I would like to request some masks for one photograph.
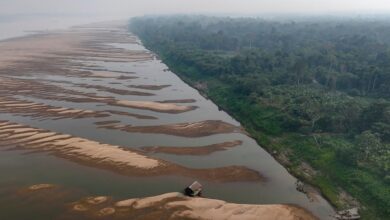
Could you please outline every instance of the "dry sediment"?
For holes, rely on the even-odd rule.
[[[110,93],[122,95],[126,95],[141,96],[152,96],[156,95],[152,93],[143,92],[128,90],[112,88],[110,87],[97,85],[83,84],[79,83],[81,84],[73,84],[73,85],[84,88],[90,88],[95,89],[98,91],[108,92]]]
[[[144,155],[138,151],[107,144],[104,144],[83,138],[74,137],[70,135],[61,134],[5,121],[0,121],[0,146],[8,147],[12,146],[16,149],[28,150],[36,152],[41,151],[49,152],[53,155],[86,165],[111,170],[125,175],[146,176],[171,175],[180,175],[215,181],[227,182],[244,181],[260,181],[264,178],[256,171],[242,166],[231,166],[216,168],[194,169],[185,167],[166,161]]]
[[[111,116],[108,113],[89,110],[75,109],[71,108],[57,107],[52,106],[41,103],[37,103],[29,101],[19,99],[11,97],[0,97],[0,113],[12,113],[24,116],[29,116],[33,118],[44,118],[42,119],[50,118],[53,120],[57,119],[68,118],[86,118],[93,117],[98,118]]]
[[[33,185],[28,187],[28,190],[35,191],[39,190],[50,189],[55,187],[55,185],[51,184],[36,184],[38,185]]]
[[[113,105],[133,108],[147,110],[165,113],[170,113],[174,114],[181,113],[193,110],[197,108],[196,106],[188,106],[178,105],[171,103],[164,103],[149,101],[132,101],[122,100],[118,100],[111,103],[109,104]]]
[[[15,78],[20,76],[43,75],[53,75],[68,76],[82,78],[88,77],[97,78],[114,78],[118,80],[124,80],[138,78],[137,76],[127,76],[132,73],[117,71],[107,71],[91,70],[100,67],[98,66],[79,61],[83,59],[101,61],[129,62],[151,60],[155,56],[147,51],[130,51],[107,45],[108,41],[112,42],[135,43],[137,42],[135,37],[128,36],[125,29],[121,30],[116,28],[113,33],[112,28],[101,29],[87,28],[75,28],[70,30],[53,33],[45,33],[38,36],[27,36],[0,43],[0,49],[2,52],[0,58],[0,94],[3,96],[28,96],[43,99],[76,102],[94,102],[107,103],[114,99],[111,97],[104,97],[89,93],[85,93],[67,89],[48,83],[44,83],[38,80],[32,79],[25,79]],[[123,90],[99,86],[94,88],[101,91],[106,91],[117,94],[136,95],[154,95],[150,93]]]
[[[228,150],[228,149],[236,147],[242,144],[242,141],[235,141],[227,142],[203,146],[191,147],[185,146],[187,147],[175,147],[163,146],[145,147],[141,147],[142,150],[149,153],[161,153],[179,155],[195,155],[200,156],[207,155],[211,154],[215,152]]]
[[[220,220],[256,220],[260,219],[267,220],[313,220],[318,219],[314,215],[302,208],[296,206],[286,205],[274,205],[240,204],[230,203],[220,200],[204,198],[195,198],[187,197],[180,193],[175,192],[149,197],[128,199],[120,201],[111,201],[103,204],[93,205],[87,203],[84,198],[72,204],[69,214],[77,214],[86,218],[93,218],[101,217],[103,213],[105,217],[108,216],[112,219],[138,219],[145,220],[158,219],[183,220],[192,219],[207,220],[211,219]]]
[[[130,85],[127,87],[134,88],[149,90],[159,90],[172,86],[170,85]]]
[[[242,128],[219,120],[208,120],[206,121],[188,123],[170,124],[166,125],[144,126],[118,125],[111,125],[101,126],[101,128],[120,130],[128,132],[149,133],[163,134],[179,136],[188,137],[201,137],[213,135],[217,134],[230,133],[239,133],[243,132]]]
[[[139,101],[117,100],[110,96],[101,96],[94,94],[77,91],[63,88],[56,85],[41,82],[37,80],[16,79],[9,77],[0,77],[0,93],[5,97],[11,97],[16,95],[21,96],[28,96],[43,99],[81,103],[101,103],[109,105],[116,106],[139,109],[144,109],[159,112],[175,114],[181,113],[193,110],[197,108],[196,106],[187,106],[177,105],[173,103],[164,103],[145,101]],[[124,92],[114,88],[114,93],[131,93],[134,95],[152,95],[152,94],[128,91]],[[90,86],[92,87],[107,90],[111,90],[107,87],[95,86]],[[134,114],[130,116],[137,116]]]

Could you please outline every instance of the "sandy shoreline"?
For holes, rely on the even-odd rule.
[[[220,220],[256,220],[260,219],[267,220],[313,220],[317,218],[310,213],[299,207],[287,205],[255,205],[230,203],[220,200],[204,198],[195,198],[187,197],[177,192],[173,192],[151,197],[136,198],[119,201],[114,204],[104,204],[111,209],[110,216],[116,217],[115,213],[125,214],[130,218],[134,216],[141,215],[141,219],[152,219],[163,213],[164,219],[192,219],[207,220],[211,219]],[[85,205],[87,214],[96,212],[96,208],[89,205]],[[81,203],[74,203],[81,205],[86,204],[82,200]]]
[[[31,185],[25,187],[13,189],[10,193],[14,194],[13,200],[17,199],[27,206],[33,206],[48,210],[54,207],[60,211],[56,214],[55,219],[102,219],[123,220],[128,219],[151,220],[159,219],[160,220],[208,220],[212,219],[219,220],[256,220],[260,219],[265,220],[317,220],[318,218],[308,211],[298,206],[281,204],[245,204],[231,203],[226,201],[201,197],[193,198],[185,196],[181,193],[177,192],[172,192],[151,196],[134,198],[130,197],[119,199],[109,195],[91,195],[87,193],[81,193],[75,188],[69,188],[49,183],[39,183],[41,184]]]

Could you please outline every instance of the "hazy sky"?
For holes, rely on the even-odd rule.
[[[0,0],[0,15],[19,13],[51,13],[66,14],[71,13],[80,14],[99,14],[125,16],[130,16],[148,14],[183,13],[245,13],[250,14],[273,13],[303,13],[337,13],[344,12],[363,13],[390,12],[390,0]]]

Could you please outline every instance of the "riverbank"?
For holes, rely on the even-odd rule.
[[[340,149],[335,152],[332,148],[347,148],[353,144],[347,136],[335,135],[324,133],[310,135],[287,131],[277,128],[282,120],[283,113],[274,108],[265,106],[253,107],[253,100],[249,101],[247,97],[238,95],[233,91],[236,86],[223,82],[214,76],[205,76],[193,66],[177,62],[164,55],[163,49],[156,47],[151,47],[145,42],[149,49],[156,51],[169,68],[184,81],[196,89],[205,97],[210,99],[240,122],[248,133],[281,164],[293,175],[306,183],[306,187],[318,192],[325,198],[337,209],[344,209],[352,207],[359,207],[363,217],[369,219],[383,215],[378,212],[386,212],[386,183],[369,168],[358,168],[350,166],[346,160],[338,161]],[[251,120],[251,118],[260,119],[259,115],[264,115],[264,122],[258,123]],[[359,176],[357,183],[354,176]],[[371,192],[366,194],[363,189]],[[372,200],[381,202],[371,203]],[[173,56],[171,50],[169,56]],[[323,142],[319,144],[318,139]]]
[[[298,154],[287,146],[291,144],[298,145],[308,145],[316,143],[307,143],[298,135],[292,134],[288,134],[284,137],[276,137],[260,130],[255,128],[250,118],[250,114],[241,114],[240,111],[250,111],[250,105],[246,103],[244,97],[237,96],[229,90],[229,86],[212,77],[204,77],[194,68],[184,64],[176,63],[169,58],[159,49],[150,46],[147,41],[143,43],[152,51],[156,52],[161,59],[167,64],[171,71],[175,72],[182,80],[194,88],[198,90],[201,95],[217,104],[219,108],[225,111],[241,123],[246,132],[261,146],[281,164],[294,176],[306,183],[306,187],[313,191],[319,193],[337,209],[343,209],[349,207],[361,206],[361,204],[346,191],[337,186],[329,179],[324,176],[317,170],[300,158],[307,157],[298,152]],[[236,107],[235,103],[244,103],[245,110],[240,108],[234,109]],[[371,216],[376,214],[367,212],[366,215]],[[269,114],[268,109],[263,114]],[[308,197],[311,195],[308,191]],[[228,102],[226,97],[229,97]]]
[[[182,74],[185,70],[171,62],[168,58],[164,58],[163,53],[159,53],[157,52],[164,62],[169,66],[170,70],[174,72],[185,82],[198,90],[201,95],[207,99],[209,99],[216,103],[220,109],[226,112],[240,122],[248,135],[255,139],[257,143],[261,146],[281,164],[294,176],[307,184],[309,184],[317,191],[332,204],[334,208],[342,208],[351,203],[356,205],[356,201],[351,196],[347,195],[346,198],[349,200],[340,201],[336,192],[337,191],[332,184],[328,180],[323,178],[317,180],[313,179],[316,178],[307,173],[303,173],[301,167],[295,163],[291,162],[286,153],[289,151],[281,152],[280,147],[274,145],[280,145],[277,143],[271,143],[274,141],[264,133],[257,130],[251,129],[252,126],[250,122],[242,119],[243,115],[239,115],[228,106],[223,104],[220,99],[214,96],[218,92],[214,90],[214,94],[210,94],[210,91],[217,88],[207,87],[208,78],[204,78],[201,82],[199,78],[192,78],[187,74]],[[153,50],[153,47],[148,49]],[[240,97],[235,100],[240,100]],[[232,101],[232,96],[230,96],[230,97]]]

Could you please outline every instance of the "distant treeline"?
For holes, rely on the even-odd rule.
[[[285,155],[291,161],[285,164],[297,175],[320,187],[326,197],[339,207],[345,207],[354,203],[340,198],[339,186],[354,196],[367,208],[364,212],[366,218],[383,218],[390,215],[390,37],[390,22],[378,20],[287,21],[270,21],[248,18],[224,18],[197,16],[196,17],[182,16],[178,17],[145,17],[132,19],[130,29],[140,37],[146,46],[158,53],[169,66],[186,81],[198,87],[218,104],[235,116],[258,141],[270,151],[278,152],[276,156]],[[308,176],[299,170],[302,161],[307,162],[319,171],[316,176]]]

